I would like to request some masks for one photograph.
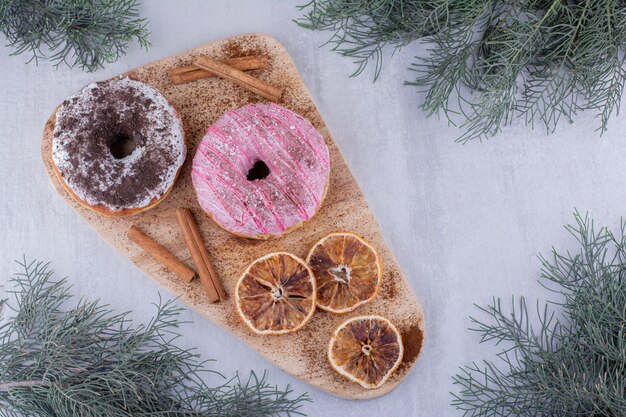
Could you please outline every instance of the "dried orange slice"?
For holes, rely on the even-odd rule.
[[[404,350],[400,333],[394,325],[386,318],[379,316],[359,316],[347,320],[336,329],[330,341],[328,352],[328,357],[332,367],[339,373],[369,389],[378,388],[384,384],[392,373],[396,370],[402,360]]]
[[[312,270],[316,279],[317,289],[317,306],[321,309],[335,313],[346,313],[371,300],[376,296],[382,281],[382,267],[380,259],[375,249],[367,242],[353,233],[331,233],[323,238],[314,245],[307,258],[307,263]]]
[[[254,261],[246,270],[237,283],[235,292],[236,304],[239,315],[248,326],[257,334],[282,334],[294,332],[304,326],[311,318],[315,310],[316,289],[315,280],[311,270],[301,259],[291,254],[282,252],[268,254]]]

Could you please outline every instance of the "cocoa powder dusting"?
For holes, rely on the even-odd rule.
[[[267,54],[266,46],[259,44],[255,36],[244,36],[228,40],[222,47],[222,51],[225,57],[232,58],[250,55],[263,55]]]
[[[400,369],[401,370],[412,366],[421,352],[423,344],[423,333],[418,324],[412,324],[410,327],[401,329],[400,332],[402,337],[404,349],[404,353]]]
[[[390,275],[383,278],[382,292],[382,296],[386,299],[393,299],[396,297],[397,293],[395,281],[397,278],[392,274],[388,274]]]

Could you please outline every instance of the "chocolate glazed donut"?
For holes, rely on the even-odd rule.
[[[77,94],[64,101],[56,113],[56,122],[53,134],[52,157],[56,174],[65,187],[80,204],[107,216],[120,216],[138,213],[152,207],[162,200],[172,188],[186,156],[186,149],[181,121],[172,105],[158,91],[144,83],[127,78],[117,78],[88,85]]]
[[[219,226],[236,235],[249,238],[264,239],[284,234],[296,228],[312,217],[319,209],[324,199],[328,183],[330,168],[329,150],[322,136],[306,118],[276,104],[251,104],[225,114],[210,127],[199,145],[193,161],[192,178],[200,205]]]

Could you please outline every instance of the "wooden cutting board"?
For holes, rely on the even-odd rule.
[[[315,387],[340,397],[351,399],[369,399],[383,395],[398,385],[411,369],[422,350],[424,325],[421,307],[408,285],[340,151],[337,147],[287,51],[278,41],[265,35],[252,34],[223,39],[143,66],[126,73],[131,77],[149,84],[158,90],[174,104],[182,118],[188,147],[188,156],[180,176],[171,193],[161,204],[146,212],[126,218],[106,218],[77,204],[60,184],[53,171],[51,157],[51,144],[55,118],[54,112],[45,126],[42,141],[42,155],[45,167],[54,187],[73,209],[105,240],[130,260],[147,275],[209,320],[232,333],[255,349],[269,361],[290,374]],[[280,104],[308,118],[324,136],[331,154],[331,175],[327,197],[318,214],[301,228],[283,237],[267,241],[244,240],[225,232],[204,215],[197,202],[190,177],[191,163],[196,146],[208,127],[224,113],[252,102],[263,102],[261,98],[225,80],[213,78],[176,86],[169,81],[168,69],[189,64],[201,53],[217,59],[256,54],[266,54],[270,56],[269,67],[252,71],[253,75],[286,89]],[[379,250],[383,264],[383,286],[375,300],[346,315],[339,315],[318,311],[303,329],[293,334],[278,336],[258,336],[251,332],[236,314],[233,291],[238,278],[252,261],[269,252],[288,251],[304,258],[313,244],[324,235],[334,231],[351,231],[363,236]],[[326,352],[330,336],[336,327],[347,318],[364,314],[377,314],[389,317],[401,331],[405,346],[403,363],[386,384],[379,389],[367,390],[337,374],[328,364]],[[188,285],[135,246],[126,236],[129,226],[135,224],[189,265],[193,265],[174,214],[175,208],[189,206],[193,211],[217,271],[229,296],[228,301],[214,304],[209,303],[197,278]],[[207,338],[212,333],[211,326],[207,325]]]

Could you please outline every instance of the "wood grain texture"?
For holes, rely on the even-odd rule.
[[[129,259],[147,275],[204,317],[232,333],[251,346],[272,363],[292,375],[319,389],[347,399],[369,399],[383,395],[397,386],[411,369],[423,349],[424,325],[422,310],[385,241],[360,189],[322,119],[287,51],[275,40],[259,33],[223,39],[143,66],[127,73],[131,77],[149,84],[157,89],[175,105],[183,121],[189,155],[171,195],[153,209],[130,217],[106,218],[78,204],[57,180],[51,159],[51,142],[55,118],[53,112],[44,129],[41,148],[44,165],[54,187],[75,211],[106,241]],[[209,125],[216,121],[223,113],[263,99],[225,80],[212,78],[181,85],[172,85],[168,73],[171,68],[190,64],[203,53],[216,59],[256,54],[267,54],[270,58],[268,67],[249,73],[269,83],[283,87],[285,91],[280,104],[308,118],[323,135],[330,149],[331,161],[331,175],[327,197],[319,212],[300,228],[281,238],[264,241],[242,239],[226,232],[204,215],[197,202],[190,176],[191,162],[196,146]],[[309,324],[294,334],[272,337],[254,335],[237,315],[232,292],[239,277],[252,261],[268,252],[287,251],[304,258],[313,244],[328,232],[351,231],[363,236],[379,250],[383,265],[383,286],[375,300],[346,315],[335,315],[318,310]],[[328,364],[326,354],[329,339],[335,328],[347,318],[363,314],[378,314],[386,316],[396,324],[403,336],[406,351],[401,366],[385,385],[376,390],[367,390],[337,374]],[[190,266],[191,259],[176,220],[175,211],[180,206],[191,207],[217,272],[229,297],[225,302],[210,304],[198,278],[187,284],[133,244],[127,237],[128,228],[134,223]],[[207,325],[207,338],[211,331]]]

